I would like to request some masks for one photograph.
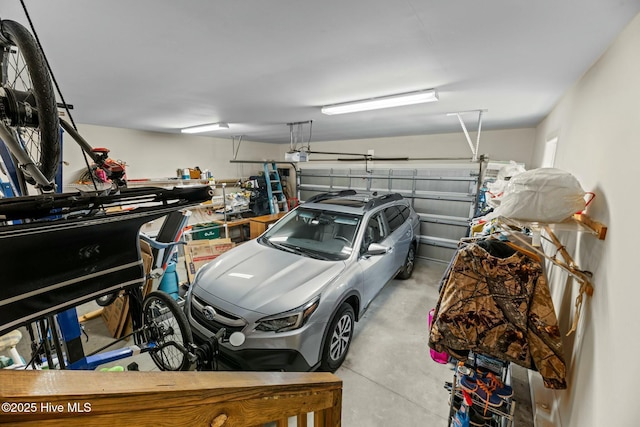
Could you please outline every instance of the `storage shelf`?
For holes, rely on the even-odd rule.
[[[127,180],[127,185],[136,186],[156,186],[176,184],[177,185],[210,185],[219,188],[223,185],[230,186],[238,186],[239,179],[235,178],[223,179],[216,179],[214,183],[208,179],[191,179],[173,178],[167,177],[169,178],[133,178]]]
[[[586,214],[576,214],[562,222],[550,223],[518,220],[505,217],[499,217],[499,221],[510,226],[533,229],[534,228],[543,228],[547,226],[556,231],[585,232],[596,236],[599,240],[603,240],[606,238],[607,228],[605,225],[592,219]]]
[[[503,406],[498,407],[494,407],[490,405],[487,408],[487,413],[490,413],[495,416],[500,417],[504,422],[500,425],[512,426],[515,413],[516,401],[509,399],[505,399]],[[479,407],[484,408],[486,404],[483,402],[473,395],[472,394],[472,399],[473,403]],[[464,398],[462,392],[460,388],[456,388],[455,395],[460,398]],[[484,424],[487,426],[493,426],[492,421],[488,421]]]
[[[545,258],[564,270],[581,283],[581,289],[591,297],[593,293],[593,286],[591,282],[591,272],[580,269],[552,229],[579,232],[587,232],[602,240],[606,237],[606,226],[598,222],[594,221],[584,214],[579,214],[561,223],[542,223],[530,221],[522,221],[504,217],[498,217],[496,221],[502,232],[512,237],[532,251]],[[534,237],[542,238],[542,229],[548,236],[548,241],[552,243],[556,248],[556,255],[552,256],[545,253],[540,247],[522,238],[519,234],[522,229],[533,230]],[[558,253],[562,256],[563,260],[558,260],[557,256]]]
[[[568,335],[575,331],[577,327],[584,295],[592,296],[594,291],[593,284],[591,280],[592,273],[580,268],[556,235],[553,230],[567,230],[577,232],[588,232],[601,240],[605,240],[607,227],[603,224],[593,220],[585,214],[580,214],[560,223],[541,223],[515,220],[510,218],[498,217],[496,223],[503,233],[516,240],[525,247],[541,257],[548,260],[565,271],[580,284],[579,294],[576,298],[574,318],[571,328],[567,334]],[[553,256],[547,254],[537,242],[543,239],[555,246],[556,250]],[[521,236],[523,229],[532,230],[533,238],[531,242]],[[557,259],[559,254],[562,259]]]
[[[487,420],[484,425],[492,427],[498,425],[501,427],[513,427],[516,403],[513,397],[503,399],[503,404],[498,407],[488,405],[477,397],[473,392],[467,392],[471,397],[474,408],[486,408],[486,413],[493,415],[491,420]],[[457,374],[455,371],[453,375],[453,380],[451,384],[450,395],[459,397],[460,399],[464,399],[461,386],[457,383]],[[500,376],[506,383],[510,382],[510,376],[511,368],[508,362],[502,368]],[[456,411],[453,404],[454,399],[450,397],[449,414],[449,426],[453,425],[452,421]]]

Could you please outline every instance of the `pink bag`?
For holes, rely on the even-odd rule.
[[[438,352],[431,348],[430,349],[430,355],[433,360],[438,363],[443,364],[447,364],[449,359],[449,357],[448,353],[444,352]],[[433,320],[433,316],[435,311],[435,309],[431,309],[429,312],[428,316],[428,320],[429,328],[431,329],[432,324]]]

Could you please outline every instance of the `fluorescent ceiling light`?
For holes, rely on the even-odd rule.
[[[199,133],[206,132],[223,129],[229,129],[229,124],[220,122],[218,123],[202,125],[186,128],[181,129],[181,133]]]
[[[321,110],[322,114],[332,115],[363,111],[386,108],[438,101],[438,95],[435,89],[425,90],[369,99],[325,106]]]

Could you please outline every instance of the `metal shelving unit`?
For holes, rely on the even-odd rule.
[[[513,398],[504,399],[504,403],[498,407],[487,405],[470,392],[475,409],[476,408],[487,408],[485,412],[492,415],[491,420],[487,420],[484,426],[491,427],[512,427],[514,423],[514,418],[516,402]],[[457,374],[454,372],[452,384],[448,422],[448,426],[453,426],[452,422],[456,411],[454,407],[454,400],[453,396],[463,399],[462,389],[457,382]],[[503,381],[507,382],[510,377],[510,364],[505,361],[501,375]]]

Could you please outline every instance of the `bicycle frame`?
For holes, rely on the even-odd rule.
[[[38,168],[17,138],[11,130],[7,128],[5,124],[0,124],[0,138],[5,144],[18,161],[20,166],[28,175],[32,177],[43,190],[51,189],[54,187],[53,182],[48,181],[46,178]],[[5,90],[0,88],[0,98]]]
[[[28,153],[16,132],[9,128],[4,123],[0,122],[0,138],[17,161],[20,169],[26,174],[34,179],[38,188],[42,189],[45,192],[49,192],[55,189],[55,182],[47,180]],[[98,167],[104,170],[109,178],[117,188],[126,187],[126,182],[124,178],[125,173],[124,168],[120,165],[107,162],[109,150],[103,148],[95,149],[77,132],[73,126],[61,118],[60,121],[61,128],[70,135],[73,139]],[[14,91],[0,87],[0,104],[6,94]],[[14,183],[14,187],[18,187],[18,183]],[[8,159],[4,159],[6,164]]]
[[[44,351],[34,345],[32,359],[25,365],[15,367],[18,369],[32,367],[37,369],[46,362],[50,369],[85,370],[93,370],[102,365],[131,357],[136,355],[160,350],[166,347],[173,346],[187,356],[191,350],[174,341],[170,341],[159,345],[158,341],[145,339],[150,333],[152,326],[143,324],[127,335],[115,340],[85,356],[81,340],[82,336],[82,330],[77,318],[76,309],[71,309],[57,315],[55,320],[51,319],[46,327],[39,331],[39,346],[47,346],[47,340],[54,340],[59,337],[65,344],[65,350],[62,349],[62,345],[55,343],[55,358],[52,351]],[[133,336],[135,344],[109,351],[104,350]],[[129,303],[137,306],[137,311],[141,311],[142,302],[127,290],[126,294],[130,297]],[[41,360],[36,364],[36,360],[43,351],[46,355],[46,361]]]

